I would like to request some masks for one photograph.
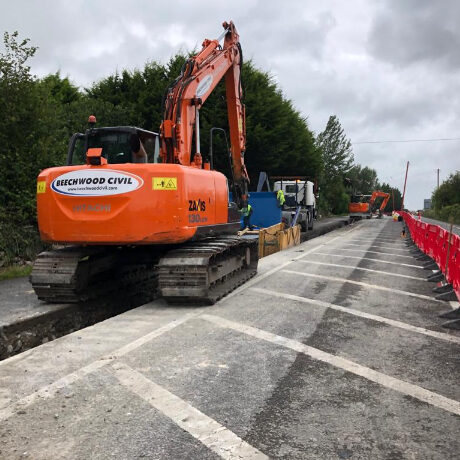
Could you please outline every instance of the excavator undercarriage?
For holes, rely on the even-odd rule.
[[[189,303],[212,304],[256,274],[258,261],[257,241],[224,236],[219,238],[209,238],[184,244],[173,248],[145,246],[137,247],[109,247],[105,246],[83,247],[72,246],[41,253],[35,263],[30,277],[32,285],[39,299],[53,303],[75,303],[116,294],[120,292],[131,295],[147,294],[152,298],[162,296],[169,303]]]

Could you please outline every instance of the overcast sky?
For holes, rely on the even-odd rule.
[[[165,62],[177,52],[199,49],[204,38],[217,38],[222,31],[221,22],[233,20],[239,33],[245,59],[252,59],[257,67],[272,74],[285,95],[308,120],[310,128],[316,133],[323,130],[330,114],[338,115],[348,137],[352,140],[356,162],[376,169],[380,180],[403,189],[406,162],[411,161],[405,202],[410,209],[423,208],[423,198],[429,198],[436,185],[436,169],[440,168],[441,181],[460,167],[460,141],[358,144],[363,141],[459,138],[460,94],[460,2],[453,0],[392,0],[308,1],[236,0],[230,1],[86,0],[0,1],[0,31],[18,30],[22,39],[28,37],[39,49],[31,64],[33,73],[40,76],[59,71],[78,85],[83,87],[118,70],[140,68],[149,60]]]

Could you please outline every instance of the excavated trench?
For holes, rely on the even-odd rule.
[[[40,314],[13,321],[0,327],[0,361],[47,342],[92,325],[119,314],[142,305],[154,299],[154,295],[142,294],[131,295],[127,292],[118,292],[102,300],[90,301],[79,304],[67,304],[53,305],[53,308]]]

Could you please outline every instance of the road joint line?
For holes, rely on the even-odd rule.
[[[351,308],[318,300],[281,292],[275,291],[269,289],[253,287],[249,290],[270,296],[274,296],[288,299],[299,302],[318,306],[335,310],[356,316],[382,323],[405,330],[418,333],[424,335],[460,345],[460,337],[441,332],[433,331],[422,327],[416,326],[396,320],[372,314]]]
[[[330,248],[333,249],[340,251],[349,251],[362,252],[380,254],[385,255],[389,255],[397,257],[401,257],[405,258],[414,259],[414,257],[413,256],[409,256],[393,253],[382,252],[364,249],[356,249],[342,248],[336,246]]]
[[[414,293],[407,291],[400,290],[372,284],[351,280],[344,278],[332,277],[324,275],[313,274],[309,273],[283,269],[282,271],[288,273],[296,275],[315,278],[319,278],[337,282],[348,283],[358,285],[366,288],[386,291],[401,295],[418,298],[431,301],[438,303],[444,303],[443,301],[435,299],[436,298],[420,294]]]
[[[235,296],[266,278],[281,270],[286,267],[292,263],[313,253],[320,248],[330,243],[331,242],[343,237],[350,233],[359,229],[362,225],[358,224],[350,230],[343,234],[335,237],[312,248],[298,256],[278,266],[273,268],[265,273],[259,276],[257,275],[253,278],[243,284],[242,286],[226,295],[221,301],[224,301]]]
[[[315,360],[320,361],[364,378],[389,389],[414,398],[433,406],[454,414],[460,415],[460,402],[446,397],[439,394],[416,385],[390,376],[347,359],[318,349],[289,338],[282,336],[244,324],[235,322],[215,315],[208,314],[204,314],[199,317],[221,327],[234,330],[253,337],[259,339],[290,349],[298,353],[301,353]]]
[[[420,281],[427,282],[426,278],[416,277],[408,275],[400,274],[389,272],[361,267],[346,265],[328,263],[316,261],[311,260],[307,261],[300,260],[299,262],[306,264],[311,264],[327,266],[335,267],[348,268],[355,270],[359,270],[386,275],[400,277]]]
[[[352,258],[362,260],[368,260],[387,264],[391,264],[405,267],[414,268],[425,270],[423,266],[408,264],[400,263],[396,262],[370,258],[348,255],[342,255],[331,253],[325,253],[317,252],[314,254],[320,255],[336,257],[345,258]]]

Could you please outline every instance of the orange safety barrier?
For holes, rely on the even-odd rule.
[[[422,222],[413,217],[409,212],[398,211],[405,223],[415,244],[426,254],[434,260],[446,278],[447,283],[451,284],[458,299],[460,300],[460,236],[453,234],[439,226]]]

